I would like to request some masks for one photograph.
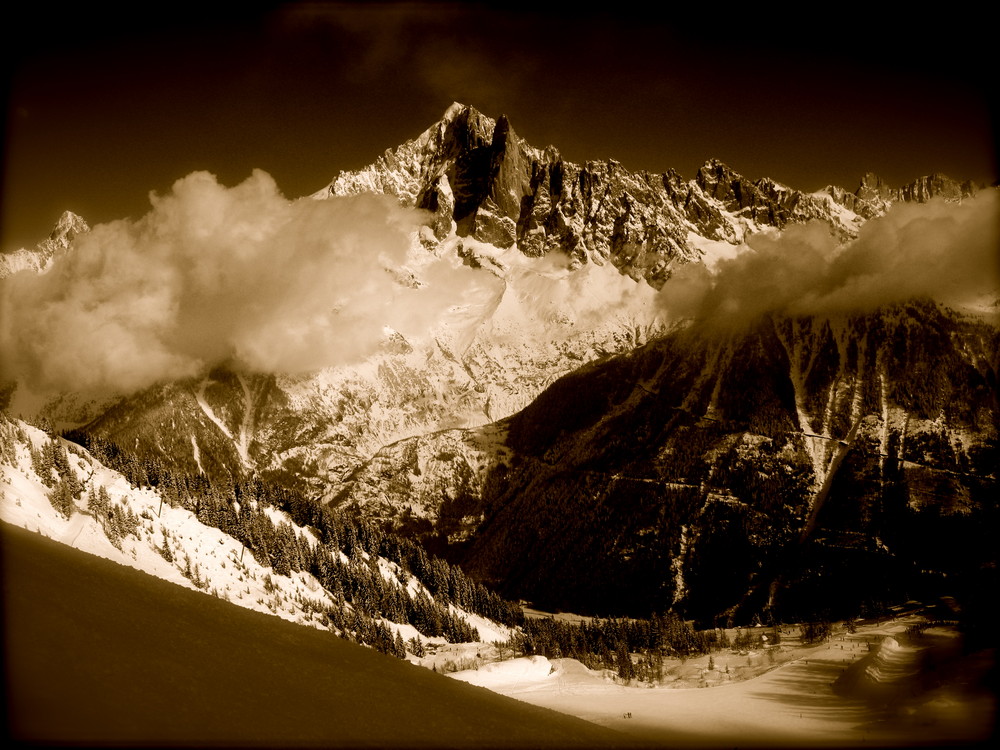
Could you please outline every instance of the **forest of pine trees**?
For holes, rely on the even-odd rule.
[[[263,566],[282,576],[305,570],[313,575],[337,603],[325,613],[331,625],[344,637],[396,656],[424,653],[419,638],[406,643],[381,620],[410,624],[426,636],[441,636],[452,642],[479,641],[479,633],[451,610],[449,604],[509,626],[522,626],[519,632],[499,649],[513,654],[576,658],[592,669],[614,669],[622,680],[659,680],[664,656],[693,656],[731,645],[725,631],[698,631],[674,614],[656,615],[648,619],[610,619],[574,624],[548,619],[525,619],[520,605],[505,600],[446,561],[428,554],[422,547],[362,519],[349,517],[287,488],[255,478],[238,478],[222,485],[200,476],[167,471],[156,459],[141,459],[105,441],[77,433],[66,436],[83,444],[97,460],[124,475],[134,487],[155,487],[167,504],[192,511],[201,522],[234,537]],[[55,508],[69,517],[85,490],[70,467],[66,447],[53,437],[31,453],[32,468],[51,489],[49,496]],[[122,538],[136,533],[139,521],[129,508],[112,501],[103,485],[86,493],[87,507],[101,525],[111,543],[120,548]],[[416,578],[426,588],[413,593],[383,575],[378,566],[380,556]],[[315,538],[311,540],[288,523],[274,523],[264,507],[285,511],[298,526],[308,528]],[[736,648],[759,646],[759,634],[738,633]],[[183,573],[197,584],[202,575],[187,560]],[[174,563],[166,529],[160,553]]]
[[[74,508],[74,501],[80,498],[84,489],[69,465],[69,458],[65,447],[53,438],[44,442],[40,449],[31,448],[30,455],[32,468],[46,486],[51,490],[46,494],[54,508],[68,518],[72,515]]]
[[[672,613],[655,615],[647,619],[595,619],[589,622],[573,623],[547,618],[527,619],[520,631],[505,647],[515,654],[530,655],[537,654],[552,658],[575,658],[589,668],[614,670],[620,679],[658,682],[663,676],[663,658],[668,657],[688,658],[731,647],[742,651],[763,647],[762,632],[748,629],[738,630],[734,639],[730,639],[725,630],[710,630],[696,631],[691,624]],[[632,654],[638,654],[638,659],[633,661]]]
[[[613,669],[622,680],[659,681],[664,657],[689,657],[732,646],[742,650],[761,646],[760,633],[739,630],[733,643],[723,630],[698,631],[675,614],[658,614],[646,619],[600,619],[574,624],[547,618],[525,619],[520,605],[507,601],[411,540],[401,538],[366,520],[350,517],[284,487],[254,478],[236,478],[224,484],[210,482],[206,477],[169,471],[154,458],[141,459],[102,439],[75,433],[66,436],[84,445],[98,461],[123,474],[134,487],[154,487],[167,504],[192,511],[201,522],[234,537],[261,564],[280,576],[307,570],[321,583],[336,603],[324,614],[341,636],[402,658],[408,652],[421,656],[425,645],[417,638],[404,643],[382,620],[410,624],[426,636],[441,636],[451,642],[479,641],[479,633],[451,610],[450,604],[520,630],[506,644],[498,644],[499,653],[576,658],[591,669]],[[66,447],[53,437],[30,455],[33,469],[52,490],[50,496],[55,507],[69,517],[85,490],[70,467]],[[103,485],[87,494],[88,509],[101,524],[111,543],[120,548],[122,538],[137,532],[139,520],[126,506],[113,502]],[[381,556],[418,580],[425,589],[412,592],[384,576],[377,565]],[[166,528],[160,552],[198,586],[202,576],[189,560],[175,561]],[[285,511],[297,525],[308,529],[315,538],[297,532],[290,523],[274,523],[264,507]]]
[[[521,609],[465,575],[461,569],[429,554],[414,542],[397,537],[364,520],[352,518],[286,488],[255,478],[238,478],[223,484],[210,482],[206,477],[169,471],[154,458],[141,459],[108,442],[74,432],[66,437],[79,441],[101,462],[124,475],[134,487],[155,487],[168,505],[191,510],[202,524],[215,527],[237,540],[261,564],[280,576],[303,570],[312,574],[339,604],[326,613],[331,625],[345,637],[396,655],[405,655],[405,648],[379,620],[411,624],[427,636],[442,636],[452,642],[479,641],[478,631],[452,612],[449,604],[511,627],[524,621]],[[413,594],[383,575],[376,562],[381,556],[416,578],[429,591]],[[285,511],[297,525],[310,529],[314,539],[295,531],[291,523],[274,524],[264,507]],[[165,537],[161,554],[172,555]],[[115,509],[104,509],[113,524]],[[128,526],[127,518],[114,528]]]

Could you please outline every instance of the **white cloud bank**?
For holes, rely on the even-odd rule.
[[[790,226],[781,232],[757,234],[748,240],[748,249],[734,258],[719,260],[714,272],[697,263],[680,268],[661,290],[660,300],[671,318],[692,318],[728,327],[751,322],[766,313],[797,315],[831,315],[870,312],[879,307],[922,296],[956,307],[972,306],[1000,292],[1000,194],[992,189],[957,204],[937,199],[924,204],[897,204],[881,217],[866,222],[856,240],[839,247],[824,224],[818,222]]]
[[[452,252],[435,258],[415,241],[424,215],[383,196],[365,195],[322,200],[283,198],[269,175],[258,170],[244,182],[229,189],[202,171],[177,181],[168,195],[151,195],[152,208],[145,217],[96,226],[45,274],[19,273],[0,282],[0,380],[18,379],[35,391],[134,392],[159,382],[194,376],[217,364],[232,363],[258,372],[297,373],[358,361],[376,349],[389,326],[414,341],[443,323],[465,339],[498,304],[508,283],[521,309],[513,335],[559,337],[617,315],[652,321],[661,310],[671,318],[694,318],[725,326],[745,324],[768,312],[795,315],[854,313],[924,295],[960,307],[1000,291],[1000,195],[992,190],[956,205],[942,202],[895,206],[885,216],[866,223],[857,241],[839,247],[823,224],[813,223],[752,237],[744,253],[719,261],[713,271],[698,263],[681,267],[658,294],[607,267],[572,268],[560,253],[541,259],[507,258],[506,282],[485,270],[464,266]]]
[[[19,378],[36,389],[135,391],[163,380],[192,376],[213,365],[230,361],[260,372],[303,372],[355,360],[374,350],[388,325],[406,335],[424,332],[470,286],[486,282],[487,273],[421,258],[423,285],[417,289],[397,282],[420,247],[413,242],[422,214],[399,207],[393,199],[368,195],[327,200],[285,200],[270,175],[257,170],[244,182],[230,189],[219,184],[214,176],[200,171],[177,181],[167,196],[151,195],[152,211],[137,221],[123,220],[95,227],[44,275],[20,273],[0,282],[0,349],[4,377]]]

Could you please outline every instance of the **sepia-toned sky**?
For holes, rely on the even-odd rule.
[[[31,245],[45,237],[63,210],[73,210],[93,224],[147,213],[150,193],[167,194],[175,181],[199,169],[213,173],[222,185],[237,185],[259,168],[272,176],[280,193],[291,199],[321,189],[340,169],[360,167],[434,123],[453,100],[472,105],[491,116],[508,115],[515,130],[538,148],[552,143],[570,160],[615,158],[629,168],[661,172],[671,167],[689,178],[706,159],[719,158],[750,178],[769,176],[799,189],[815,190],[833,182],[853,190],[864,172],[875,171],[893,186],[933,172],[986,182],[996,181],[991,24],[966,8],[957,19],[948,10],[883,12],[853,3],[790,7],[753,3],[737,14],[709,3],[701,10],[664,9],[657,17],[627,2],[599,14],[571,6],[541,12],[519,3],[246,3],[239,12],[155,6],[156,11],[114,12],[84,7],[68,12],[28,6],[19,24],[6,24],[3,57],[7,100],[0,251]]]

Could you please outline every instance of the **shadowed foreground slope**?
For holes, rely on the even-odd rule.
[[[244,609],[59,544],[21,529],[0,524],[4,580],[5,684],[8,738],[16,741],[94,744],[160,744],[375,747],[470,747],[609,746],[630,744],[624,736],[580,720],[522,703],[444,677],[318,631]]]

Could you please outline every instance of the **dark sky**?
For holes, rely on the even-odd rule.
[[[86,8],[56,14],[37,2],[18,23],[6,24],[3,42],[7,108],[0,249],[9,250],[41,240],[65,208],[94,223],[146,213],[149,192],[166,193],[175,180],[195,170],[209,170],[228,186],[243,181],[255,167],[269,172],[289,199],[320,190],[340,169],[360,167],[431,125],[453,100],[473,105],[490,116],[508,115],[515,130],[535,146],[555,145],[570,160],[615,158],[629,168],[660,172],[672,167],[689,178],[707,158],[719,158],[750,178],[766,176],[807,191],[832,183],[855,189],[863,172],[874,171],[894,186],[935,171],[958,178],[995,182],[992,23],[964,8],[961,18],[915,11],[880,14],[858,4],[800,4],[797,10],[759,2],[736,14],[717,5],[652,17],[632,3],[618,3],[614,12],[530,10],[528,5],[425,3],[243,3],[235,13],[160,4],[133,16]]]

